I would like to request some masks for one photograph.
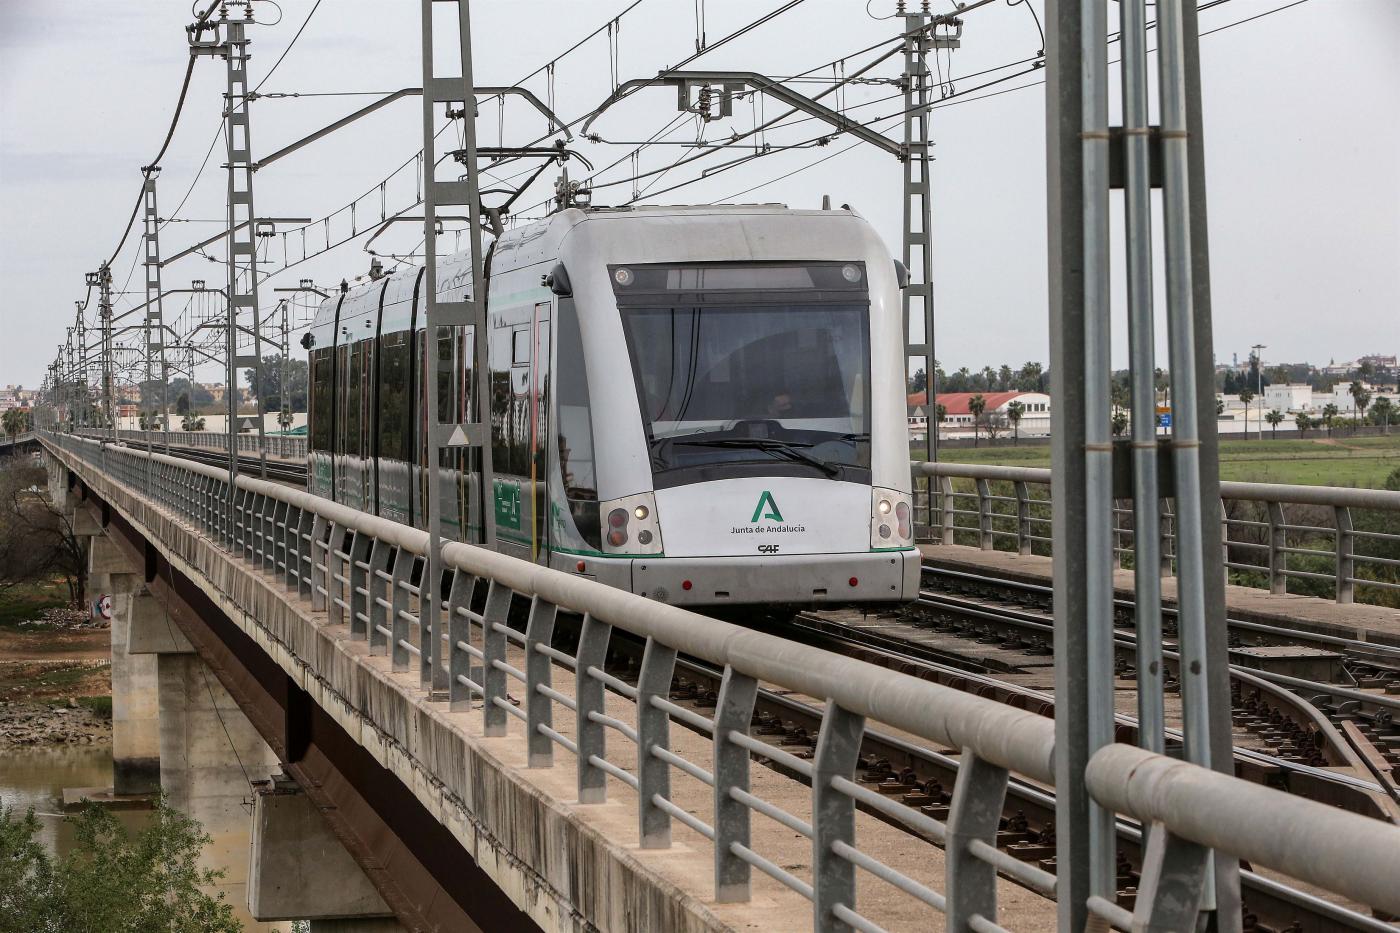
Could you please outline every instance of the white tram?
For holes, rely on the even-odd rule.
[[[849,210],[799,211],[776,205],[568,209],[500,236],[487,255],[492,491],[498,550],[666,602],[705,607],[812,606],[910,601],[918,595],[919,557],[914,546],[898,268],[868,223]],[[472,335],[441,329],[435,352],[425,354],[422,270],[413,267],[335,296],[321,305],[308,338],[311,362],[310,490],[402,523],[423,525],[426,495],[424,378],[439,378],[440,421],[466,420],[471,388]],[[472,454],[458,447],[442,453],[444,533],[465,540],[481,540]],[[471,273],[468,254],[442,260],[436,284],[441,301],[462,299]]]

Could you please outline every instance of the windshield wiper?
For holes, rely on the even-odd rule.
[[[785,456],[792,460],[805,463],[820,470],[829,477],[836,477],[841,471],[836,465],[805,452],[802,448],[811,448],[812,444],[761,438],[724,438],[706,439],[675,439],[674,444],[690,446],[742,449],[753,449]]]

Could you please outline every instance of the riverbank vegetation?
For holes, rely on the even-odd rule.
[[[0,809],[0,933],[107,933],[124,930],[133,933],[241,933],[241,926],[222,894],[209,894],[224,872],[199,868],[199,852],[211,841],[198,822],[160,802],[143,828],[133,833],[109,812],[91,803],[70,819],[75,832],[75,845],[64,858],[51,855],[39,839],[39,823],[32,810],[20,815],[9,808]]]

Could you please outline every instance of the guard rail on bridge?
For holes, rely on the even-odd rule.
[[[551,768],[558,748],[576,759],[580,803],[604,801],[609,775],[633,790],[642,848],[669,848],[672,820],[678,820],[713,842],[715,899],[748,901],[753,869],[765,873],[812,902],[816,929],[880,930],[857,910],[857,868],[948,915],[948,929],[997,931],[997,873],[1051,896],[1056,876],[996,848],[999,814],[1013,773],[1044,785],[1054,784],[1054,723],[1030,712],[703,616],[477,547],[452,542],[444,547],[446,632],[425,627],[415,580],[428,543],[425,533],[277,484],[240,475],[232,492],[225,472],[209,466],[92,439],[51,435],[48,442],[164,508],[279,580],[392,659],[395,670],[417,670],[425,688],[446,676],[454,708],[467,709],[479,697],[486,735],[505,735],[513,718],[524,726],[531,767]],[[1393,874],[1400,829],[1128,746],[1113,745],[1095,754],[1083,778],[1095,800],[1121,815],[1153,826],[1134,915],[1114,903],[1093,897],[1088,909],[1120,928],[1184,929],[1194,926],[1212,847],[1381,910],[1400,914],[1400,891]],[[883,723],[930,743],[962,750],[949,818],[943,822],[856,782],[857,754],[868,721]],[[857,803],[946,848],[947,892],[935,891],[884,863],[854,836]],[[755,735],[750,722],[760,685],[773,685],[826,704],[813,759],[803,760]],[[800,878],[753,849],[749,822],[755,812],[813,840],[811,880]],[[811,822],[750,793],[749,773],[753,757],[768,759],[801,776],[811,788]],[[723,683],[711,718],[668,700],[674,668],[680,654],[723,668]],[[670,796],[671,767],[713,787],[713,819],[708,822],[678,806]],[[603,671],[609,641],[617,636],[646,642],[635,687]],[[700,730],[714,739],[709,766],[676,755],[668,736],[672,721]],[[552,646],[551,635],[560,612],[582,616],[581,638],[572,656]],[[636,771],[625,770],[607,756],[610,732],[638,749]],[[636,712],[630,723],[606,714],[605,689],[631,700]],[[530,603],[523,633],[506,623],[515,596]],[[575,716],[575,740],[553,728],[560,708]],[[434,670],[434,636],[447,639],[446,670]],[[560,667],[575,681],[573,697],[551,686]],[[523,710],[507,698],[511,680],[523,688]],[[1376,922],[1336,908],[1365,927]],[[1079,869],[1061,859],[1060,875]]]
[[[1312,582],[1313,588],[1324,588],[1340,603],[1352,603],[1359,588],[1364,602],[1384,592],[1400,593],[1400,491],[1221,481],[1220,488],[1223,503],[1221,537],[1226,566],[1238,573],[1232,582],[1267,587],[1276,595],[1288,592],[1289,581]],[[927,479],[915,492],[926,507],[918,513],[932,516],[929,536],[946,544],[965,543],[989,550],[1050,554],[1050,469],[934,462],[914,462],[914,476]],[[1114,508],[1115,556],[1118,561],[1133,553],[1132,509],[1130,499]],[[1174,565],[1175,543],[1172,499],[1162,499],[1162,573],[1171,574]]]
[[[212,449],[226,452],[229,445],[228,434],[221,432],[191,431],[150,431],[92,428],[81,431],[83,436],[127,441],[153,447],[174,446]],[[267,455],[291,459],[305,459],[308,452],[308,439],[304,436],[268,434],[264,437],[265,447],[260,446],[258,433],[236,434],[236,450],[243,453],[258,454],[265,448]]]

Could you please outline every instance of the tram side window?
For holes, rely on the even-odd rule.
[[[404,461],[409,459],[411,424],[409,417],[408,395],[410,380],[410,363],[408,333],[402,331],[381,337],[379,376],[380,382],[378,395],[379,409],[379,457]]]
[[[364,349],[364,342],[357,342],[351,348],[348,377],[345,412],[345,453],[357,456],[361,454],[360,446],[361,430],[361,372]]]
[[[459,420],[452,376],[454,359],[454,328],[439,327],[437,344],[438,348],[437,361],[437,392],[438,422],[444,424],[453,424]]]
[[[334,388],[331,382],[332,366],[331,349],[316,350],[312,370],[314,404],[313,402],[311,447],[315,450],[327,451],[331,449],[331,432]]]
[[[336,420],[334,436],[334,452],[339,453],[347,453],[347,427],[350,404],[349,386],[351,377],[350,356],[350,345],[340,344],[335,349],[336,360],[335,377],[336,381],[335,392],[336,404],[339,416]]]
[[[601,530],[598,512],[590,402],[585,361],[578,322],[572,299],[560,301],[557,337],[557,380],[554,387],[556,392],[559,467],[571,513],[579,533],[594,548],[601,548]]]

